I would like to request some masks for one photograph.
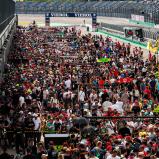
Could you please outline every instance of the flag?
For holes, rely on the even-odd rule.
[[[156,42],[154,46],[152,45],[152,41],[148,41],[147,45],[147,49],[153,53],[154,53],[158,52],[159,46],[159,39],[157,40],[156,41]]]
[[[133,78],[127,77],[125,78],[120,78],[117,82],[121,84],[122,83],[131,83],[133,80]]]
[[[111,61],[111,59],[109,58],[99,58],[101,59],[97,59],[98,64],[99,63],[103,63],[101,62],[106,63]]]

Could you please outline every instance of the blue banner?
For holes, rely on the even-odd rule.
[[[47,13],[46,12],[45,17],[95,17],[93,18],[97,17],[97,14],[95,13]]]

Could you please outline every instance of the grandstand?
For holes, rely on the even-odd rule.
[[[157,24],[159,24],[159,0],[151,1],[140,0],[142,1],[86,1],[88,2],[80,1],[82,2],[76,1],[69,1],[71,2],[65,1],[61,1],[41,2],[30,2],[32,1],[24,2],[17,2],[16,5],[16,12],[19,13],[29,13],[33,14],[34,13],[38,14],[37,13],[56,12],[60,12],[64,13],[69,12],[88,12],[97,13],[99,17],[100,16],[118,17],[121,18],[131,18],[131,15],[134,14],[139,15],[143,15],[145,18],[145,22],[149,22]]]
[[[56,1],[51,1],[45,0],[37,1],[39,0],[30,1],[28,0],[24,2],[17,2],[16,5],[16,13],[21,14],[41,14],[41,15],[49,12],[60,13],[67,13],[71,12],[82,13],[96,13],[99,18],[97,18],[101,25],[99,26],[115,30],[122,32],[122,34],[124,34],[123,29],[124,27],[131,26],[138,27],[138,26],[142,27],[144,34],[145,38],[150,39],[157,39],[158,35],[158,30],[155,28],[158,27],[159,21],[159,2],[158,0],[154,1],[143,0],[139,1],[131,1],[125,0],[121,1],[117,0],[111,1],[76,1],[72,0],[62,1],[64,0]],[[111,21],[106,21],[106,17],[112,18],[124,18],[128,20],[128,23],[125,24],[121,23],[117,24],[115,20],[111,22],[111,24],[108,23]],[[99,21],[100,17],[105,17],[101,21],[100,19]]]

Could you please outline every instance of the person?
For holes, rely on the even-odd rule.
[[[23,138],[25,138],[26,144],[24,150],[29,146],[32,150],[32,155],[37,153],[36,148],[37,137],[34,145],[34,136],[33,132],[40,131],[42,126],[42,130],[47,131],[56,129],[58,133],[64,132],[71,133],[70,140],[68,137],[68,146],[70,157],[76,156],[82,158],[86,157],[92,149],[98,154],[98,158],[103,157],[103,147],[106,147],[107,158],[110,155],[115,158],[124,156],[126,158],[131,157],[131,149],[138,152],[140,148],[143,157],[144,149],[140,146],[149,147],[153,147],[152,153],[157,157],[159,156],[158,150],[159,136],[157,130],[157,119],[158,115],[153,110],[157,108],[158,102],[158,85],[158,80],[156,62],[154,56],[150,62],[140,48],[135,48],[133,55],[133,50],[134,46],[129,46],[128,50],[126,44],[113,40],[109,37],[104,37],[100,35],[82,34],[79,35],[77,29],[70,27],[55,27],[46,29],[46,28],[36,26],[29,29],[18,27],[13,39],[13,46],[8,57],[8,70],[0,87],[2,91],[0,91],[1,108],[0,115],[1,119],[0,126],[5,129],[1,132],[2,136],[1,143],[3,143],[3,138],[7,139],[20,150],[23,146]],[[90,119],[89,126],[92,130],[82,136],[82,128],[80,123],[75,129],[74,119],[79,118],[84,115],[98,119]],[[54,144],[54,148],[44,152],[45,147],[38,150],[40,156],[44,153],[49,153],[50,158],[57,158],[57,151]],[[96,61],[101,58],[110,58],[111,61],[103,64]],[[84,150],[84,154],[79,152],[79,145],[81,141],[85,143]],[[149,121],[142,119],[138,121],[138,115],[144,118],[156,116],[153,120],[149,118]],[[120,147],[121,153],[112,152],[116,147]],[[9,135],[8,130],[13,130],[15,135]],[[19,131],[14,131],[15,126],[19,124]],[[125,124],[120,126],[121,120],[124,117]],[[40,121],[34,115],[39,113]],[[149,126],[154,126],[154,130],[148,129]],[[97,117],[105,117],[109,120],[103,119]],[[134,153],[136,158],[140,153]],[[58,35],[62,31],[62,38]],[[96,145],[102,140],[102,144]],[[127,115],[131,119],[128,121]],[[91,137],[92,131],[95,132]],[[145,151],[149,155],[147,149]],[[78,90],[78,84],[80,89]]]
[[[83,22],[85,26],[85,18],[83,21]]]
[[[27,148],[27,154],[22,158],[25,159],[36,159],[32,154],[32,153],[31,149]]]
[[[54,147],[54,144],[51,140],[49,144],[48,155],[48,159],[58,159],[58,152],[56,151]]]
[[[99,159],[99,158],[95,156],[95,151],[92,150],[90,153],[90,155],[89,159]]]
[[[102,142],[101,141],[97,141],[96,145],[97,146],[93,148],[92,151],[94,151],[94,152],[97,158],[98,157],[100,159],[102,159],[103,158],[105,153],[103,149],[102,148]]]
[[[85,92],[84,92],[82,87],[81,87],[79,92],[78,95],[78,100],[80,104],[80,109],[83,117],[83,109],[85,98]]]
[[[71,89],[71,86],[72,82],[70,78],[71,77],[67,77],[65,83],[64,81],[65,85],[65,89]]]
[[[40,142],[41,135],[40,131],[41,127],[41,121],[39,116],[38,118],[38,114],[34,114],[33,123],[34,121],[34,132],[35,130],[34,135],[34,143],[35,145]]]
[[[118,133],[124,137],[127,136],[131,136],[131,134],[130,130],[127,126],[127,124],[124,120],[123,123],[122,123],[120,128],[119,129]]]
[[[105,159],[122,159],[116,154],[118,153],[117,150],[113,150],[112,153]]]

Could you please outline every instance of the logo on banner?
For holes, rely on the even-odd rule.
[[[93,16],[96,17],[96,14],[94,12]]]

